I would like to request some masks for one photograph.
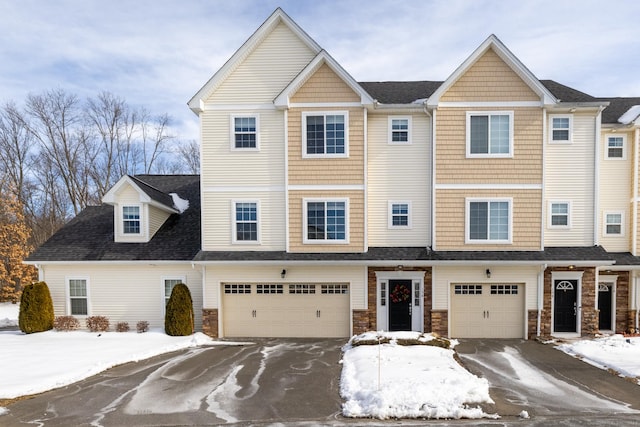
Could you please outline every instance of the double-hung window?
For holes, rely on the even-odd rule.
[[[348,201],[344,199],[333,199],[329,200],[306,200],[303,202],[304,208],[304,243],[348,243]]]
[[[550,141],[554,143],[570,143],[572,135],[572,120],[571,116],[550,116]]]
[[[233,201],[234,219],[234,235],[233,237],[234,243],[257,243],[259,240],[258,219],[259,211],[258,202],[254,201]]]
[[[123,234],[140,234],[140,206],[123,206]]]
[[[232,140],[232,149],[239,150],[256,150],[259,148],[258,137],[258,132],[259,120],[257,116],[231,116]]]
[[[568,228],[570,225],[570,210],[568,202],[550,202],[549,222],[549,226],[553,228]]]
[[[316,112],[303,113],[303,157],[344,157],[348,156],[348,112],[330,112],[324,113]]]
[[[605,231],[605,235],[616,236],[623,235],[623,214],[620,212],[605,212],[605,225],[604,223]]]
[[[606,159],[617,159],[622,160],[626,158],[625,145],[625,137],[621,135],[607,135],[606,140],[607,140],[607,144]]]
[[[181,283],[185,283],[185,280],[181,278],[165,278],[164,280],[163,278],[164,290],[164,303],[165,307],[169,300],[173,289],[177,284]]]
[[[513,112],[507,111],[500,111],[498,112],[467,112],[467,130],[466,134],[467,144],[467,157],[513,157]]]
[[[466,243],[511,243],[511,227],[512,203],[511,199],[467,199],[466,204],[466,222],[467,226],[466,239]]]
[[[69,303],[70,315],[84,316],[88,315],[88,292],[87,279],[68,279],[69,295]]]
[[[388,124],[389,131],[388,138],[388,144],[411,144],[411,117],[402,117],[390,116]]]
[[[388,226],[390,228],[411,228],[411,202],[402,202],[390,201],[388,208],[388,219],[389,217]]]

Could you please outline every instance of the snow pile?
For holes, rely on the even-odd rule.
[[[634,105],[621,116],[618,120],[619,123],[625,124],[629,124],[636,120],[640,114],[640,105]]]
[[[14,304],[6,302],[0,304],[0,328],[9,327],[13,327],[18,325],[19,308],[19,304]]]
[[[43,392],[55,388],[67,385],[94,375],[119,364],[146,359],[167,352],[204,345],[231,344],[216,342],[202,333],[181,337],[172,337],[159,330],[153,330],[146,333],[129,332],[125,333],[109,332],[99,334],[82,331],[62,332],[50,331],[26,335],[18,331],[0,331],[0,395],[0,399],[10,398]]]
[[[189,208],[189,201],[181,198],[179,196],[177,193],[169,193],[169,194],[172,198],[174,206],[181,214]]]
[[[571,343],[559,345],[557,348],[572,356],[576,356],[593,365],[602,369],[610,369],[616,371],[622,376],[635,378],[640,382],[640,337],[636,337],[626,338],[621,335],[614,335],[606,337],[589,340],[582,340]]]
[[[403,346],[397,344],[397,339],[428,340],[434,338],[428,334],[402,332],[381,334],[369,333],[351,339],[367,340],[376,339],[380,334],[382,338],[391,338],[390,343],[378,345],[345,346],[340,390],[345,402],[343,406],[343,415],[350,417],[373,417],[381,419],[396,418],[498,418],[498,416],[486,414],[480,407],[470,407],[469,405],[493,402],[489,395],[489,385],[486,379],[477,378],[459,365],[454,359],[454,351],[429,345],[415,345]]]

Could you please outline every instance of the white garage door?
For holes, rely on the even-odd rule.
[[[452,284],[451,289],[451,308],[450,312],[451,334],[452,338],[522,338],[524,334],[524,284]]]
[[[316,284],[312,283],[296,284],[266,284],[262,283],[240,284],[224,283],[222,287],[223,297],[222,304],[224,337],[348,337],[350,333],[349,285],[337,283]]]

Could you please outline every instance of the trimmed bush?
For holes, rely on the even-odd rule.
[[[27,334],[46,331],[53,329],[54,319],[54,313],[53,304],[49,289],[45,282],[38,282],[25,286],[20,300],[19,319],[19,327],[21,331]]]
[[[76,317],[67,315],[68,316],[59,316],[55,318],[53,327],[58,331],[69,331],[76,330],[80,328],[80,323]]]
[[[147,321],[138,321],[136,327],[138,333],[143,333],[148,331],[149,329],[149,322]]]
[[[130,328],[128,322],[117,322],[116,325],[115,330],[116,328],[116,332],[126,332],[130,331]]]
[[[107,317],[103,316],[91,316],[86,318],[86,325],[90,332],[104,332],[109,330],[110,323]]]
[[[165,333],[171,336],[186,336],[191,335],[194,331],[194,322],[193,303],[189,289],[185,284],[179,283],[174,286],[170,297],[166,307],[165,324]]]

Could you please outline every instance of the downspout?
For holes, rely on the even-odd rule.
[[[601,125],[601,114],[605,107],[601,106],[598,111],[595,123],[595,146],[594,153],[595,157],[594,166],[594,204],[593,208],[594,220],[594,244],[595,246],[599,245],[599,179],[600,159],[599,155],[601,138],[600,139]]]
[[[437,248],[436,241],[436,127],[437,111],[434,109],[432,114],[430,115],[431,119],[431,130],[432,134],[431,143],[431,206],[431,248],[434,252]],[[426,105],[425,110],[426,112]]]
[[[284,174],[285,204],[285,252],[288,253],[290,249],[290,238],[289,221],[290,209],[288,173],[288,109],[285,109],[284,114]]]
[[[538,287],[537,291],[538,291],[537,323],[536,336],[540,338],[541,332],[541,315],[543,308],[543,301],[544,291],[543,293],[544,285],[544,274],[547,268],[547,264],[546,263],[541,266],[541,270],[538,275]]]
[[[640,141],[640,128],[636,128],[635,131],[634,154],[633,167],[633,185],[632,210],[633,214],[632,227],[632,255],[637,256],[637,238],[638,226],[637,221],[638,187],[638,173],[639,159],[638,159],[640,151],[639,147]]]
[[[544,252],[545,242],[544,244],[545,236],[545,230],[547,214],[546,216],[545,214],[547,206],[546,199],[546,189],[545,185],[546,169],[546,156],[547,134],[547,122],[548,118],[547,109],[543,107],[543,117],[542,160],[542,171],[541,182],[542,186],[541,195],[541,219],[540,228],[541,226],[540,235],[541,240],[540,243],[540,250]]]
[[[363,248],[365,252],[368,252],[368,183],[368,112],[366,107],[363,107],[364,135],[364,162],[363,166],[364,200],[364,248]]]

